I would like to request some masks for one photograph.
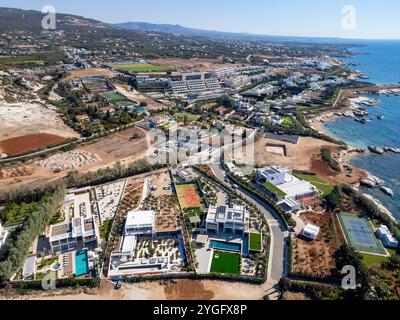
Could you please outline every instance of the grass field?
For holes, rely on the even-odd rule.
[[[282,127],[290,127],[294,124],[293,119],[289,117],[285,117],[282,123],[281,124]]]
[[[250,233],[249,242],[249,247],[251,251],[261,251],[262,247],[262,239],[261,234],[257,233]]]
[[[325,196],[330,194],[333,190],[334,186],[329,183],[325,180],[318,176],[314,174],[298,173],[294,173],[294,177],[295,176],[299,179],[310,182],[313,185],[319,190],[322,196]]]
[[[0,65],[28,65],[42,63],[47,63],[49,64],[64,60],[65,55],[61,52],[44,52],[42,53],[37,53],[28,55],[24,55],[12,57],[1,57],[0,60]]]
[[[176,69],[172,67],[164,66],[159,66],[148,64],[129,64],[127,65],[113,65],[114,69],[125,72],[135,73],[158,72],[166,72],[175,71]]]
[[[200,117],[200,115],[196,115],[189,113],[185,112],[175,113],[174,118],[179,122],[183,122],[185,119],[190,122],[197,121]]]
[[[286,193],[281,190],[277,187],[271,183],[269,182],[266,183],[262,185],[268,190],[274,194],[279,195],[277,196],[282,197],[286,196]]]
[[[117,92],[113,92],[115,93],[105,93],[101,94],[102,97],[110,101],[114,101],[115,102],[120,101],[124,101],[128,99],[123,95]]]
[[[368,267],[375,264],[380,264],[387,261],[389,257],[380,256],[369,254],[361,253],[361,254],[363,261]],[[395,249],[387,249],[388,253],[389,251],[390,256],[392,256],[397,254],[397,250]]]
[[[387,257],[374,255],[370,254],[361,253],[362,259],[365,265],[369,267],[370,266],[376,264],[380,265],[382,263],[386,261],[387,261]]]
[[[197,185],[195,184],[183,184],[179,185],[176,185],[176,189],[179,201],[182,209],[197,208],[201,208],[203,204],[201,198],[199,194]]]
[[[210,272],[214,273],[235,274],[240,274],[240,255],[236,254],[222,252],[218,251],[214,251],[213,259],[212,262]]]

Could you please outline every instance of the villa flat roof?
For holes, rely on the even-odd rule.
[[[126,226],[137,225],[152,225],[154,221],[155,212],[151,210],[146,210],[148,211],[133,211],[129,212],[126,221]]]
[[[292,175],[293,179],[292,180],[276,186],[277,187],[281,190],[287,195],[289,196],[293,195],[302,194],[313,192],[315,191],[315,188],[309,182],[303,181],[293,176]]]

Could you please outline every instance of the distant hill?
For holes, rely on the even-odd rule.
[[[0,8],[0,31],[4,32],[17,30],[24,31],[37,32],[42,30],[41,24],[44,14],[39,11],[29,10],[25,10],[10,8]],[[96,20],[68,14],[57,14],[57,27],[68,30],[81,27],[100,28],[113,28],[110,25]]]
[[[246,33],[236,33],[207,30],[198,29],[186,27],[180,25],[166,24],[156,24],[144,22],[126,22],[124,23],[113,24],[116,28],[135,30],[139,31],[167,33],[188,36],[197,36],[218,39],[222,39],[252,41],[280,41],[284,42],[288,41],[305,42],[310,42],[317,43],[321,42],[328,43],[345,43],[349,41],[345,39],[333,38],[307,37],[281,36],[261,35]]]

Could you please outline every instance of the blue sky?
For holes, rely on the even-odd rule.
[[[400,39],[400,0],[386,0],[382,1],[374,0],[145,0],[119,0],[105,1],[83,0],[8,0],[0,0],[0,6],[40,10],[44,4],[53,4],[58,12],[76,14],[108,22],[142,21],[146,22],[179,24],[190,27],[212,30],[274,35],[309,36],[338,37],[363,39]],[[347,30],[342,28],[342,8],[346,5],[353,5],[356,10],[356,30]]]

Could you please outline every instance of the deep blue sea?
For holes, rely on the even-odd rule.
[[[351,146],[364,148],[372,144],[382,147],[389,146],[400,148],[400,97],[394,95],[389,97],[382,95],[378,96],[369,96],[378,98],[380,102],[378,106],[367,107],[373,121],[364,125],[349,118],[342,118],[325,125],[326,130],[333,136],[346,142]],[[362,53],[345,60],[359,63],[360,65],[351,68],[361,71],[370,78],[369,82],[380,84],[400,84],[400,41],[358,41],[363,47],[352,48],[350,51]],[[378,199],[400,220],[400,154],[387,153],[382,156],[371,154],[365,154],[352,159],[351,164],[366,170],[385,181],[385,185],[393,190],[396,195],[392,198],[384,194],[378,189],[371,190],[363,188],[363,192],[371,194]],[[382,114],[386,117],[382,120],[376,119],[378,114]]]

